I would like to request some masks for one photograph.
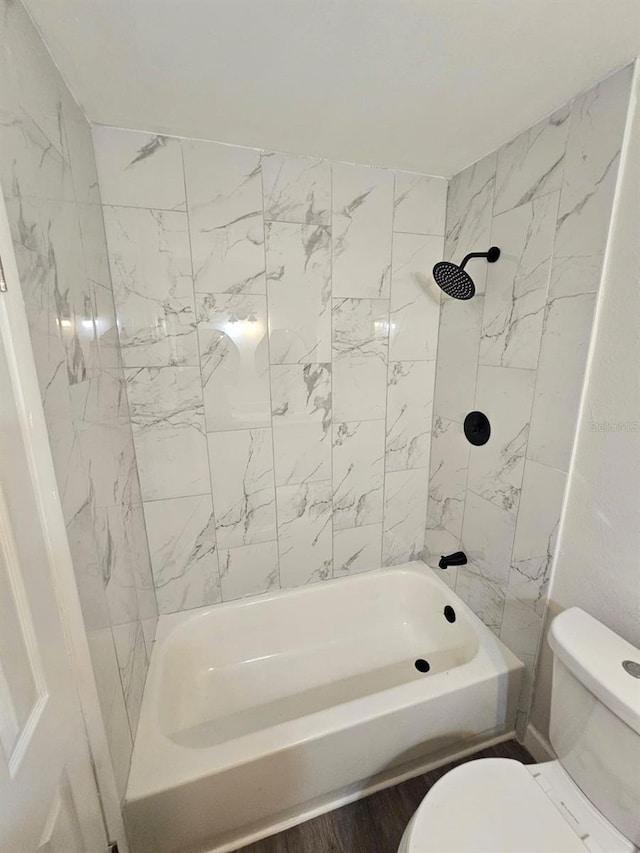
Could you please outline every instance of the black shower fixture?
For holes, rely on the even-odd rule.
[[[433,268],[434,279],[440,288],[448,295],[456,299],[467,300],[473,297],[475,293],[475,284],[464,268],[468,261],[473,258],[485,258],[490,263],[495,263],[500,256],[500,248],[492,247],[486,252],[473,252],[466,255],[459,266],[450,262],[437,262]]]

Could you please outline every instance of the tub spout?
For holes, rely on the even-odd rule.
[[[438,565],[440,569],[446,569],[450,566],[459,566],[467,564],[467,558],[465,552],[459,551],[449,555],[441,557]]]

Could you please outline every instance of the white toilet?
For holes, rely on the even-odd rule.
[[[554,653],[550,739],[558,758],[554,761],[527,766],[510,759],[481,759],[464,764],[447,773],[430,790],[410,822],[401,841],[399,853],[586,853],[630,853],[640,848],[640,651],[576,607],[557,615],[551,626],[549,643]]]

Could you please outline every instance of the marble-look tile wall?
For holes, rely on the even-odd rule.
[[[56,473],[109,746],[121,795],[125,786],[157,614],[118,335],[90,127],[65,86],[21,4],[0,0],[0,181],[10,223]]]
[[[419,558],[423,544],[440,297],[429,273],[443,251],[447,182],[443,179],[97,126],[94,137],[125,372],[158,605],[166,613]]]
[[[475,259],[468,265],[479,293],[467,303],[443,297],[440,322],[425,551],[425,560],[435,566],[440,555],[463,548],[470,564],[441,575],[526,664],[528,675],[521,702],[521,723],[525,720],[571,452],[611,211],[629,97],[631,69],[627,67],[452,179],[448,197],[445,257],[458,262],[468,252],[496,245],[503,251],[497,264]],[[467,412],[480,409],[488,415],[492,428],[490,441],[482,447],[470,446],[461,427]]]

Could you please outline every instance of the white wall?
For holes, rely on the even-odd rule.
[[[640,81],[636,70],[613,216],[597,310],[595,328],[563,518],[549,599],[547,619],[569,606],[579,606],[640,648],[640,114],[637,103]],[[534,696],[533,723],[543,734],[547,734],[551,669],[551,654],[545,641]]]

